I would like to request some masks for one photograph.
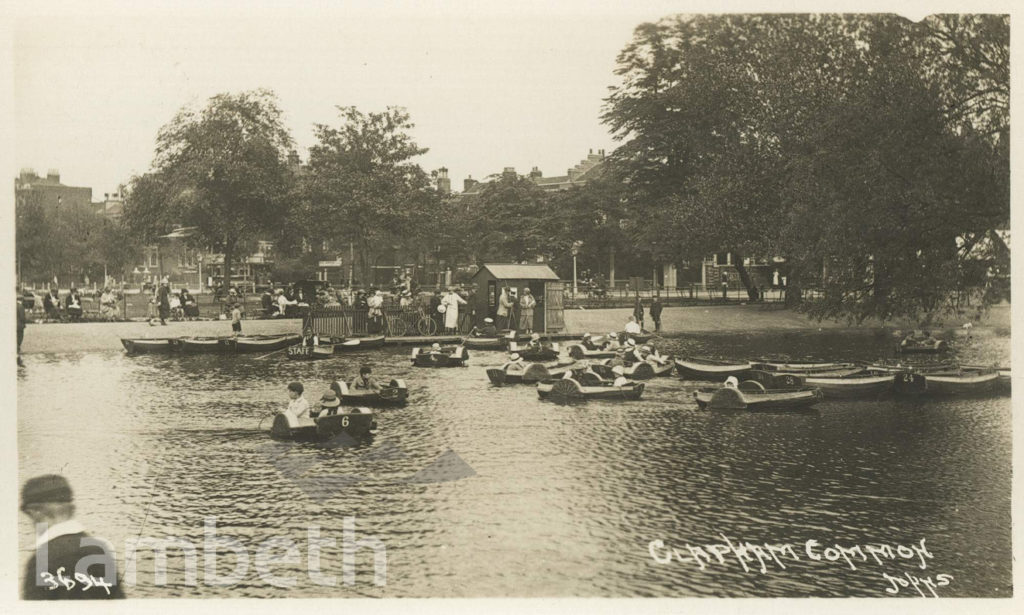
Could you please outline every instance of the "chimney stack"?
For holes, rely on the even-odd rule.
[[[58,169],[49,169],[47,172],[47,180],[52,181],[56,183],[60,183],[60,175]]]
[[[442,166],[437,172],[436,183],[438,191],[445,195],[451,194],[451,181],[448,176],[448,169]]]
[[[478,184],[477,180],[472,179],[471,175],[464,180],[464,184],[463,191],[466,192],[470,190],[473,187]]]
[[[534,166],[531,171],[529,175],[530,177],[534,179],[538,179],[542,177],[542,173],[537,166]]]

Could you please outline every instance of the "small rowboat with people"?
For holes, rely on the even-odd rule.
[[[178,343],[178,347],[182,352],[191,353],[213,353],[230,351],[234,349],[235,341],[235,336],[229,336],[203,337],[197,336],[180,337]]]
[[[469,357],[468,351],[462,346],[451,346],[443,347],[436,345],[430,348],[414,348],[411,356],[412,364],[417,367],[460,367],[464,366]]]
[[[649,379],[655,377],[656,373],[651,363],[645,361],[632,363],[627,365],[616,359],[609,359],[591,366],[592,370],[603,378],[615,379],[611,371],[615,366],[621,366],[623,371],[623,376],[634,379],[643,380]],[[671,369],[671,362],[668,367]]]
[[[520,346],[517,342],[510,342],[509,347],[509,353],[517,353],[526,361],[549,361],[556,360],[559,356],[559,345],[555,343],[538,347],[533,347],[529,344]]]
[[[617,354],[615,350],[606,348],[607,340],[602,337],[593,337],[589,333],[585,333],[580,342],[572,344],[567,348],[569,356],[576,360],[591,359],[599,359],[614,358]]]
[[[920,336],[916,335],[912,335],[903,339],[897,347],[897,352],[904,354],[933,354],[943,352],[949,349],[945,341],[937,339],[929,335]]]
[[[356,408],[347,412],[307,419],[299,419],[289,412],[279,412],[275,415],[271,428],[271,437],[280,440],[313,441],[329,440],[344,433],[352,438],[363,438],[374,434],[377,428],[376,414],[369,408]]]
[[[334,345],[335,352],[344,352],[378,348],[384,345],[385,339],[384,335],[373,336],[347,339],[340,343]]]
[[[238,336],[235,339],[235,348],[236,352],[244,353],[249,352],[267,352],[281,350],[298,343],[301,339],[300,334],[279,334],[277,335],[260,335]]]
[[[723,381],[732,376],[739,378],[743,377],[751,368],[751,362],[721,360],[699,357],[686,357],[674,360],[677,373],[686,380]]]
[[[540,398],[563,402],[580,400],[601,399],[626,401],[631,400],[639,400],[645,387],[644,383],[629,382],[621,386],[616,386],[610,381],[603,381],[591,380],[587,384],[583,384],[574,378],[561,378],[539,382],[537,386],[537,391]]]
[[[522,383],[529,384],[561,377],[575,365],[575,361],[568,359],[560,359],[559,361],[547,363],[529,363],[525,368],[506,366],[502,368],[490,368],[486,370],[489,381],[493,384],[499,386],[506,384],[517,384]]]
[[[795,411],[804,410],[820,402],[824,397],[817,387],[807,387],[773,390],[767,390],[758,382],[749,380],[740,383],[738,387],[728,386],[717,388],[705,388],[694,392],[694,397],[700,409],[715,410],[746,410],[759,412],[772,411]]]
[[[368,389],[352,388],[342,380],[335,381],[330,388],[335,391],[343,404],[348,404],[364,406],[404,406],[408,398],[408,389],[404,381],[400,379],[392,379],[388,384],[377,389]]]
[[[313,345],[301,344],[289,346],[287,350],[287,358],[291,360],[319,360],[333,358],[335,345],[330,343],[321,343]]]
[[[923,373],[907,371],[894,375],[894,391],[900,394],[933,395],[962,395],[966,396],[986,394],[993,391],[999,383],[1000,374],[997,370],[989,369],[987,370],[960,370],[944,372],[933,372]]]
[[[178,338],[121,338],[121,342],[123,346],[129,354],[150,353],[166,353],[176,351],[178,344]]]

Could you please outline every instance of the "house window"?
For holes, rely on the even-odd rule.
[[[715,266],[727,266],[732,264],[731,259],[731,253],[727,252],[715,253]]]

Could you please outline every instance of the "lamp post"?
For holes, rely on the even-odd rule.
[[[578,293],[577,259],[580,247],[582,246],[582,241],[573,241],[571,251],[573,258],[573,297],[575,298]]]
[[[203,255],[201,251],[197,256],[198,276],[198,294],[202,294],[204,286],[203,281],[202,271]]]

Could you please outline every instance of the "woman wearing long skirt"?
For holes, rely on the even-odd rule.
[[[529,288],[524,288],[522,297],[520,301],[521,314],[520,315],[520,331],[528,334],[532,334],[533,319],[534,309],[536,305],[536,301]]]

